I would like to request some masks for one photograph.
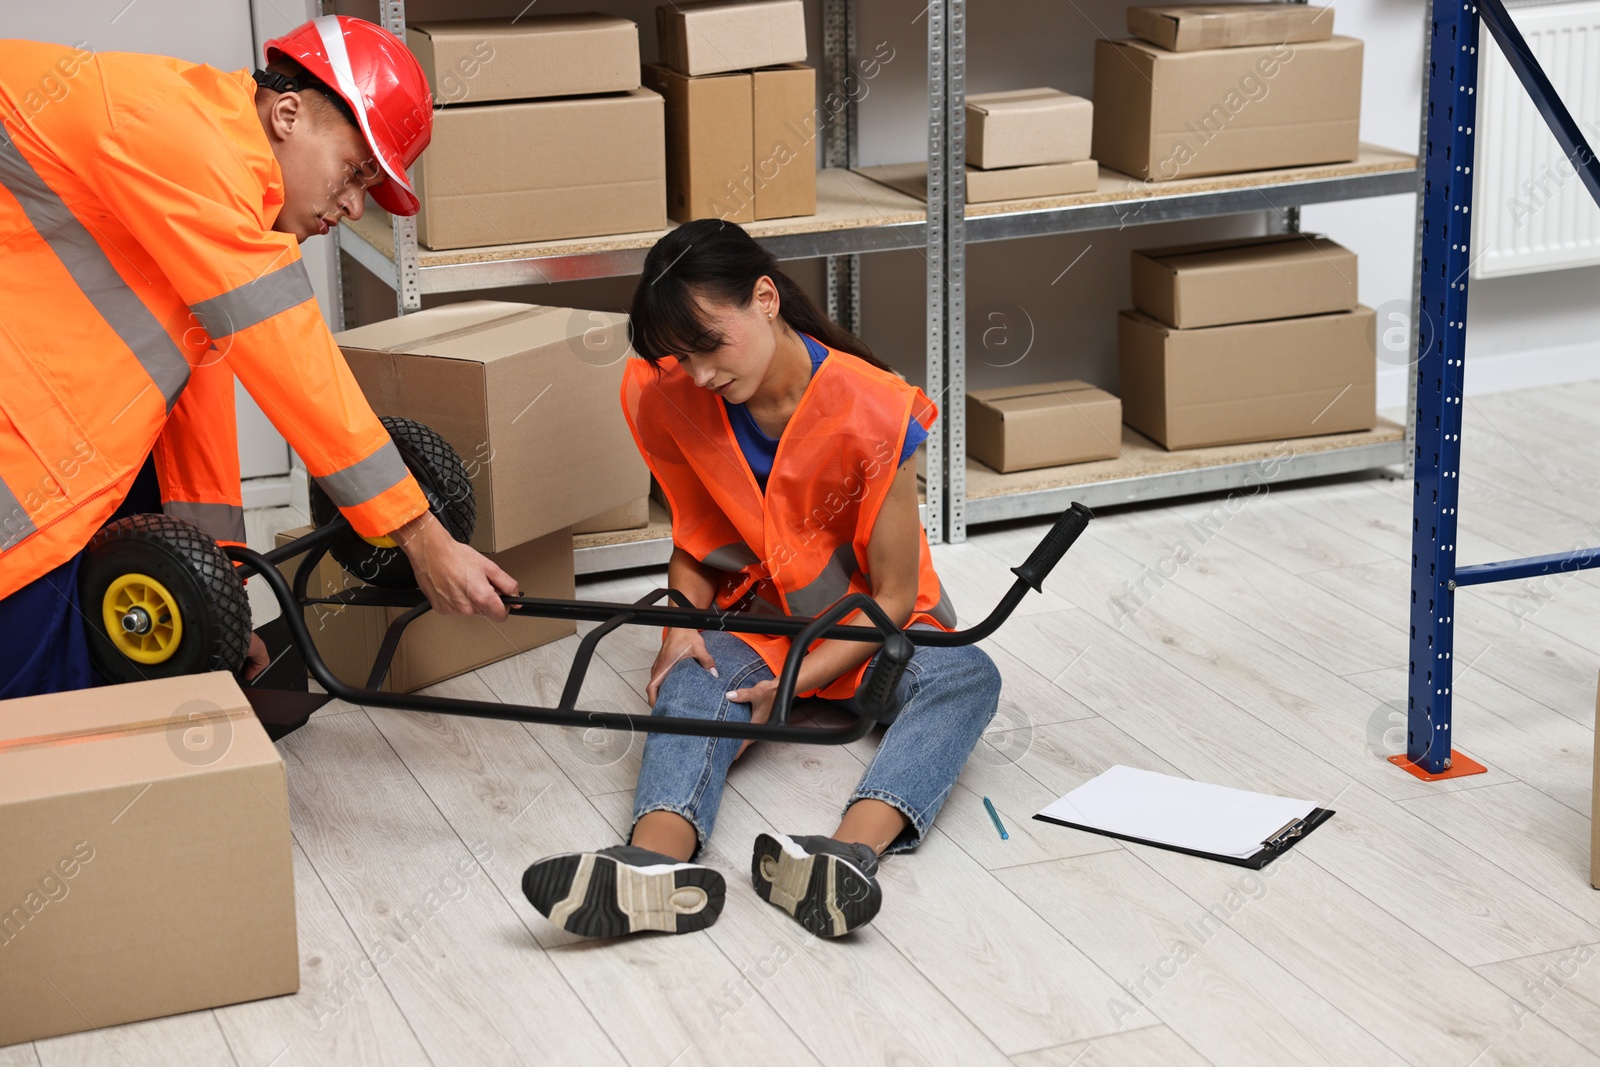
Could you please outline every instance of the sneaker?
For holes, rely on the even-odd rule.
[[[529,902],[558,927],[586,937],[609,937],[648,931],[684,933],[705,929],[716,920],[725,902],[725,883],[721,872],[634,846],[620,845],[593,852],[558,854],[537,861],[524,872],[522,889]]]
[[[821,937],[836,937],[869,923],[879,910],[882,902],[881,889],[875,879],[879,858],[871,848],[861,843],[845,843],[826,836],[789,837],[762,833],[755,841],[752,865],[752,879],[759,896],[796,918],[806,930]]]

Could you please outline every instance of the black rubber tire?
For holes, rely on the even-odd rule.
[[[418,482],[434,515],[457,542],[468,543],[475,529],[476,505],[469,474],[458,454],[444,438],[421,423],[401,417],[385,416],[380,420],[391,435],[404,462]],[[404,552],[398,548],[383,548],[370,544],[351,529],[330,544],[329,552],[347,573],[367,584],[388,589],[408,590],[417,588],[415,576]],[[310,492],[311,518],[319,529],[335,520],[340,510],[314,480]]]
[[[251,634],[251,614],[247,595],[231,561],[211,538],[190,523],[162,514],[137,514],[106,524],[86,547],[79,574],[79,601],[87,626],[91,661],[98,672],[109,682],[121,683],[223,670],[237,672],[244,664]],[[104,595],[117,578],[130,573],[142,573],[161,583],[173,595],[183,620],[183,632],[173,656],[158,664],[140,664],[126,657],[107,635],[103,609]]]

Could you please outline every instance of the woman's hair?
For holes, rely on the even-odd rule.
[[[633,298],[631,314],[632,346],[652,366],[665,357],[713,351],[725,342],[721,334],[703,320],[700,300],[746,308],[751,302],[757,280],[766,275],[778,289],[781,318],[795,331],[808,334],[832,349],[850,353],[881,369],[889,370],[862,340],[830,321],[802,289],[778,267],[776,259],[736,224],[705,218],[679,226],[658,240],[649,252]]]

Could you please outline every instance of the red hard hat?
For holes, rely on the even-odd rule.
[[[263,46],[268,64],[278,55],[297,62],[341,97],[348,104],[386,179],[370,189],[370,194],[381,207],[394,214],[409,216],[418,212],[420,204],[405,174],[430,141],[433,110],[431,91],[422,67],[400,38],[371,22],[351,16],[317,17]]]

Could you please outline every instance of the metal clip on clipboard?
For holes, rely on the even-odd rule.
[[[1307,819],[1296,819],[1289,822],[1261,843],[1264,849],[1275,849],[1281,847],[1290,840],[1300,836],[1305,832]]]

